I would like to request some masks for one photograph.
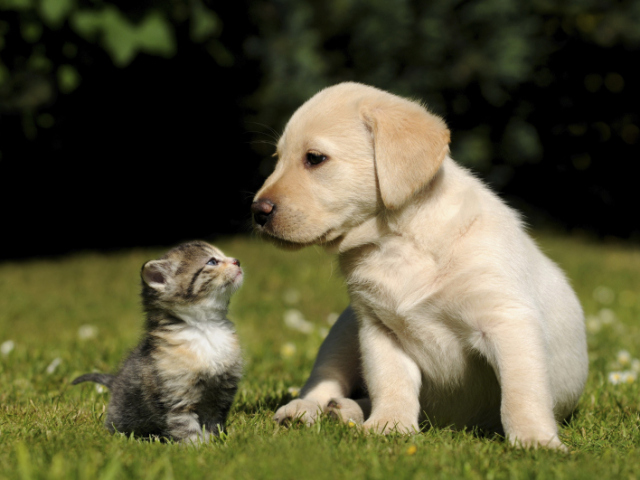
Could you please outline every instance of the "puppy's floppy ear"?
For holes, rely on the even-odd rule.
[[[395,209],[404,204],[410,197],[431,180],[438,170],[443,160],[449,151],[450,133],[444,121],[418,104],[408,100],[390,95],[370,101],[365,100],[361,103],[360,110],[361,117],[372,133],[374,146],[376,170],[382,201],[387,209]]]

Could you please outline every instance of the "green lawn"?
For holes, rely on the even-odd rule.
[[[245,284],[232,300],[230,318],[236,323],[246,359],[246,372],[229,419],[229,435],[199,449],[173,444],[150,443],[108,434],[102,424],[109,393],[99,393],[92,383],[72,387],[69,382],[82,372],[114,370],[128,349],[136,344],[142,323],[138,274],[142,263],[163,253],[165,249],[133,250],[111,254],[83,253],[64,258],[0,264],[0,478],[179,478],[478,478],[640,478],[640,390],[632,372],[617,376],[624,381],[616,384],[609,382],[610,372],[639,369],[640,338],[640,249],[544,234],[536,237],[546,253],[564,268],[578,292],[587,316],[591,368],[589,380],[574,419],[560,431],[571,451],[570,455],[547,451],[525,451],[512,448],[500,439],[479,438],[470,433],[436,429],[414,436],[368,436],[327,419],[310,428],[298,426],[288,429],[274,425],[270,419],[276,407],[289,400],[307,376],[332,314],[339,313],[349,302],[335,261],[318,248],[286,253],[258,240],[239,237],[214,242],[227,254],[240,258],[246,273]],[[309,328],[300,317],[313,324],[309,334],[288,327],[284,319],[286,315]]]

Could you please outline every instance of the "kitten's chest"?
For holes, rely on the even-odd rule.
[[[187,325],[175,330],[164,336],[162,344],[157,350],[155,356],[159,369],[170,375],[189,377],[193,376],[204,377],[220,375],[238,367],[241,360],[240,348],[235,331],[227,325],[211,323],[203,323],[195,325]]]

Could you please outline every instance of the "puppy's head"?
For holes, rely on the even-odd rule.
[[[377,89],[357,83],[342,83],[321,91],[300,107],[290,119],[277,146],[278,161],[274,171],[256,195],[252,207],[255,228],[260,233],[284,246],[297,247],[314,244],[328,244],[346,234],[349,230],[386,209],[398,209],[431,180],[448,152],[449,132],[444,122],[418,104]]]

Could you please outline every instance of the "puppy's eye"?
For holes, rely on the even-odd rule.
[[[218,261],[214,258],[211,258],[207,263],[207,265],[215,266],[218,265]]]
[[[313,152],[308,152],[306,155],[306,160],[307,164],[312,165],[317,165],[325,161],[328,158],[324,155],[319,153]]]

